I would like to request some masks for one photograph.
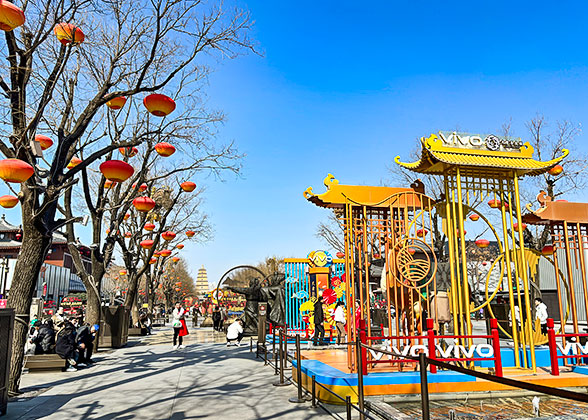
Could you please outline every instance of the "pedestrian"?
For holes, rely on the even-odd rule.
[[[76,330],[73,324],[68,321],[63,321],[57,326],[61,329],[57,332],[56,344],[55,351],[61,358],[66,360],[66,371],[69,372],[77,371],[78,368],[86,366],[78,362],[78,355],[76,345]]]
[[[38,328],[38,333],[33,341],[36,346],[33,354],[50,354],[55,353],[55,332],[53,328],[53,324],[51,319],[47,319],[42,325],[39,320],[35,325],[36,328]]]
[[[182,349],[186,347],[183,344],[183,337],[189,334],[186,324],[185,319],[185,314],[186,312],[179,302],[177,302],[172,312],[172,326],[174,330],[173,343],[172,349]]]
[[[222,314],[217,304],[212,312],[213,328],[216,331],[220,331],[220,327],[222,322]]]
[[[537,297],[535,300],[536,318],[539,319],[541,327],[541,333],[545,335],[547,334],[547,322],[548,316],[547,307],[545,303],[543,302],[541,298]]]
[[[314,320],[315,330],[313,339],[313,343],[315,346],[320,345],[325,345],[324,339],[325,335],[324,323],[323,300],[322,296],[319,296],[316,301],[314,305]]]
[[[334,316],[335,321],[338,334],[337,337],[337,345],[341,345],[341,342],[345,342],[346,332],[346,320],[345,315],[344,302],[338,301],[336,305]]]
[[[232,341],[236,341],[236,346],[240,346],[240,343],[244,335],[243,322],[242,320],[238,318],[227,328],[227,347],[229,347]]]

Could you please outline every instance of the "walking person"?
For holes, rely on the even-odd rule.
[[[338,334],[337,335],[337,345],[341,345],[341,342],[345,342],[346,334],[346,320],[345,315],[344,302],[338,301],[336,305],[334,316],[335,321]]]
[[[314,346],[321,345],[325,345],[324,339],[325,335],[324,322],[323,299],[320,295],[314,305],[314,320],[315,330],[314,334],[313,341]]]
[[[183,337],[189,334],[186,324],[185,319],[185,314],[186,312],[179,302],[177,302],[172,312],[172,326],[174,330],[173,343],[172,349],[182,349],[186,347],[183,344]]]
[[[222,314],[219,307],[215,305],[213,312],[212,311],[213,329],[216,331],[220,331],[220,329],[222,321]]]
[[[537,297],[535,300],[536,318],[539,319],[541,327],[541,333],[545,335],[547,334],[547,320],[548,316],[547,307],[545,303],[543,302],[541,298]]]

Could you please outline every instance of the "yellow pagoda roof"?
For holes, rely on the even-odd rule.
[[[414,172],[441,175],[453,166],[459,166],[466,169],[466,174],[470,176],[480,175],[486,177],[494,175],[504,175],[505,170],[513,170],[518,176],[531,175],[538,175],[548,171],[569,154],[568,149],[562,149],[562,155],[554,159],[543,162],[532,158],[534,150],[529,142],[524,143],[517,151],[504,151],[486,150],[479,148],[463,148],[446,146],[436,134],[432,134],[429,138],[421,138],[422,149],[420,160],[410,163],[400,162],[400,156],[395,157],[395,162],[401,166]]]
[[[320,207],[331,208],[344,208],[346,203],[371,207],[382,207],[397,206],[401,207],[412,206],[420,207],[423,203],[420,202],[426,198],[429,206],[433,203],[423,195],[419,195],[415,189],[411,188],[403,188],[375,186],[341,185],[337,179],[330,173],[323,181],[328,190],[325,193],[318,195],[313,194],[312,187],[307,188],[303,194],[306,199],[311,202]],[[416,194],[406,195],[398,195],[404,192],[410,192]]]

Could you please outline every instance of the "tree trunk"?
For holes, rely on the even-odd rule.
[[[33,222],[24,217],[26,209],[23,208],[23,240],[21,248],[16,264],[11,287],[8,296],[8,307],[14,308],[17,320],[14,330],[10,371],[9,393],[18,393],[24,357],[24,349],[29,327],[29,311],[41,267],[46,257],[51,242],[51,238],[43,234]]]

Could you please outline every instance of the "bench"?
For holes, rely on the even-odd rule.
[[[131,327],[130,329],[129,327],[128,334],[130,336],[142,336],[147,335],[147,329],[145,328],[135,327]]]
[[[161,317],[157,318],[154,318],[152,324],[153,327],[160,327],[165,326],[166,320],[165,318]]]
[[[24,367],[30,371],[28,372],[37,371],[42,371],[61,370],[65,369],[66,361],[56,354],[40,354],[38,355],[29,355],[25,356],[26,358]]]

